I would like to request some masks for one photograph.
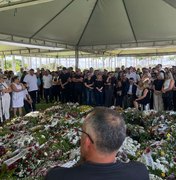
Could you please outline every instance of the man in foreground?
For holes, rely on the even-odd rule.
[[[86,118],[84,122],[82,130],[81,143],[81,158],[83,159],[83,163],[78,166],[70,168],[57,167],[50,170],[46,176],[46,180],[149,180],[149,175],[147,170],[145,166],[141,163],[132,161],[128,163],[123,163],[119,161],[116,161],[116,155],[118,150],[122,144],[124,140],[126,135],[126,131],[125,124],[123,119],[116,111],[106,108],[95,108]]]

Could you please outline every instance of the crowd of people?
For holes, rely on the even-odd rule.
[[[73,70],[73,68],[58,67],[56,71],[52,71],[42,68],[41,69],[37,68],[35,73],[34,68],[26,72],[22,67],[16,76],[12,71],[0,71],[0,104],[1,108],[0,110],[1,118],[8,119],[10,118],[9,111],[9,107],[13,108],[14,116],[22,115],[22,108],[25,108],[26,113],[36,110],[36,103],[40,103],[41,99],[44,99],[46,103],[57,101],[62,103],[73,102],[77,102],[80,104],[85,104],[93,106],[104,106],[109,107],[113,105],[121,107],[125,109],[129,107],[133,107],[141,110],[148,108],[158,111],[167,110],[172,110],[176,111],[176,66],[163,68],[160,63],[153,68],[147,68],[137,69],[134,67],[124,67],[124,66],[116,68],[115,71],[99,70],[95,70],[91,67],[82,71],[79,69]]]

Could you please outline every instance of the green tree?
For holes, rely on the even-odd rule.
[[[4,65],[5,70],[12,70],[12,60],[5,60]],[[19,72],[22,64],[22,61],[18,59],[15,59],[15,71],[18,72]],[[25,64],[25,67],[27,67],[27,64]]]

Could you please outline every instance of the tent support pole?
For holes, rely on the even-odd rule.
[[[79,66],[79,50],[77,46],[75,49],[75,71]]]
[[[32,67],[32,59],[30,55],[29,57],[29,64],[30,70]]]
[[[16,70],[16,67],[15,56],[13,54],[12,59],[12,70],[15,74]]]
[[[41,69],[42,63],[42,58],[40,56],[40,62],[39,60],[40,64],[39,66]]]
[[[1,62],[1,68],[4,73],[4,57],[2,57]]]
[[[24,56],[22,56],[21,65],[22,68],[24,68]]]

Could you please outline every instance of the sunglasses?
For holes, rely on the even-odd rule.
[[[94,143],[94,142],[90,135],[84,131],[82,131],[82,130],[78,128],[75,128],[74,127],[75,131],[83,133],[87,135],[90,140],[93,145]]]

